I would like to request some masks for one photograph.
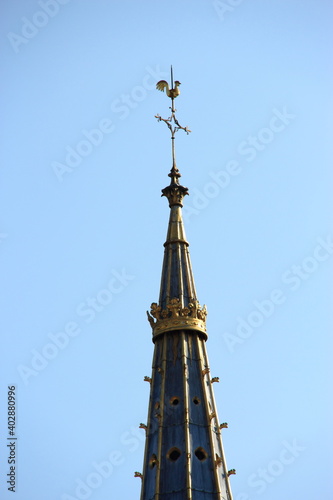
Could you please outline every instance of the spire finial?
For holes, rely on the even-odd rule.
[[[172,103],[170,108],[171,110],[171,115],[168,119],[163,118],[158,114],[154,116],[160,121],[164,121],[167,125],[171,133],[172,147],[172,167],[169,175],[171,178],[171,183],[173,182],[178,184],[178,179],[180,175],[176,165],[175,150],[174,139],[175,141],[175,134],[178,130],[182,129],[188,134],[192,131],[187,128],[180,125],[175,115],[176,111],[177,111],[174,106],[174,100],[180,93],[179,87],[181,84],[177,79],[173,84],[173,69],[171,65],[171,89],[169,86],[168,82],[164,80],[159,81],[156,85],[156,88],[161,91],[165,91],[167,96],[171,98]]]

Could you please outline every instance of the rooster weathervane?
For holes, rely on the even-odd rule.
[[[174,141],[176,132],[181,129],[185,131],[188,135],[191,131],[188,127],[184,127],[180,125],[175,115],[176,111],[177,111],[174,106],[174,99],[180,95],[180,91],[179,86],[182,84],[177,80],[173,83],[173,70],[171,65],[171,89],[169,86],[168,82],[164,80],[160,80],[156,85],[156,89],[161,91],[165,91],[167,96],[172,99],[171,100],[172,105],[168,108],[171,110],[171,115],[168,119],[163,118],[158,114],[154,116],[160,121],[164,121],[168,127],[171,133],[172,147],[172,153],[173,167],[171,168],[176,168],[175,151]],[[174,123],[172,126],[172,122]]]

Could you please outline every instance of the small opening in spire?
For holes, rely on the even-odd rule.
[[[200,402],[201,402],[199,398],[195,396],[193,399],[193,403],[196,405],[200,404]]]
[[[174,406],[177,406],[179,403],[180,402],[179,397],[175,396],[176,397],[172,397],[170,400],[170,404]]]
[[[157,458],[155,454],[153,454],[149,462],[149,466],[151,470],[152,469],[157,465]]]
[[[200,447],[195,450],[195,456],[201,461],[203,461],[207,459],[208,455],[206,451],[201,447]]]
[[[175,462],[177,461],[181,454],[181,452],[178,448],[174,447],[175,448],[171,448],[167,454],[167,457],[170,461]]]

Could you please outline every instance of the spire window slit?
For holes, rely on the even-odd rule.
[[[195,451],[195,455],[198,459],[198,460],[202,462],[206,460],[208,456],[207,452],[201,447],[198,447]]]
[[[178,448],[174,447],[175,448],[171,448],[167,454],[167,458],[172,462],[176,462],[179,458],[181,454],[181,452]]]

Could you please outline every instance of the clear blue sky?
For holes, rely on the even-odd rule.
[[[17,385],[17,500],[139,499],[141,485],[133,471],[142,471],[144,436],[137,426],[147,418],[149,387],[142,377],[150,375],[153,346],[145,311],[158,298],[163,249],[169,210],[159,191],[169,183],[167,174],[171,166],[169,134],[164,124],[156,122],[155,113],[167,118],[169,101],[153,87],[158,79],[169,79],[170,63],[182,84],[177,104],[179,122],[190,127],[192,134],[177,133],[177,159],[184,185],[190,188],[184,213],[199,301],[208,307],[208,347],[212,376],[220,376],[220,384],[214,384],[220,421],[230,423],[223,436],[228,467],[238,470],[231,480],[235,500],[298,500],[329,499],[332,491],[332,367],[332,213],[332,3],[328,0],[298,0],[144,1],[15,0],[1,3],[2,92],[0,249],[2,285],[1,437],[6,438],[7,385]],[[1,441],[1,499],[13,498],[3,478],[9,471],[7,442]]]

